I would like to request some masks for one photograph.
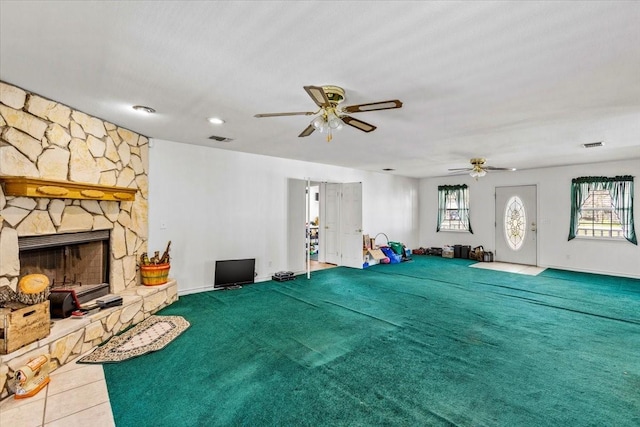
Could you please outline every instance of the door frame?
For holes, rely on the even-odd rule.
[[[288,253],[287,268],[296,272],[306,272],[308,277],[310,277],[310,262],[308,252],[306,256],[302,251],[296,248],[305,248],[305,253],[308,242],[308,225],[303,222],[303,227],[296,231],[292,229],[298,226],[298,221],[293,219],[300,217],[299,212],[302,211],[302,216],[306,218],[305,222],[309,222],[308,214],[309,200],[311,192],[307,189],[313,185],[319,185],[320,189],[320,201],[319,218],[320,222],[319,233],[319,260],[324,259],[326,260],[323,254],[326,248],[322,241],[327,239],[323,235],[322,227],[324,226],[324,207],[326,203],[325,198],[326,194],[323,184],[351,184],[349,183],[320,181],[308,178],[304,179],[289,178],[288,211],[288,217],[294,221],[288,221]],[[339,260],[342,258],[342,236],[338,232],[339,238],[338,244],[340,252]],[[305,269],[299,269],[300,258],[304,258]],[[364,205],[362,197],[360,201],[362,211]],[[341,260],[336,265],[343,265]],[[338,210],[341,216],[341,210],[339,205]],[[292,212],[297,212],[293,217]],[[340,197],[337,204],[340,205]]]

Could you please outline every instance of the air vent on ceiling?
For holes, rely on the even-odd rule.
[[[386,171],[393,171],[396,169],[390,168],[384,168],[381,170]]]
[[[213,135],[208,138],[210,139],[221,142],[229,142],[233,141],[233,139],[225,137]]]
[[[584,149],[585,148],[590,148],[601,147],[605,144],[601,141],[599,142],[587,143],[583,144]]]

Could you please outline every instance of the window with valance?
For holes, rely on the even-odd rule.
[[[630,176],[618,176],[614,177],[581,177],[573,179],[571,185],[571,211],[570,228],[568,240],[572,240],[576,237],[584,237],[610,239],[625,239],[637,246],[637,240],[634,225],[633,209],[634,177]]]
[[[437,231],[467,231],[473,234],[469,218],[469,193],[467,184],[461,185],[448,185],[438,186],[438,214]]]

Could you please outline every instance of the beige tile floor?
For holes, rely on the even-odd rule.
[[[79,364],[71,362],[52,372],[50,376],[50,383],[34,397],[20,399],[8,398],[0,403],[0,427],[55,427],[59,426],[70,427],[90,426],[95,427],[108,427],[115,426],[102,365]]]
[[[527,265],[516,264],[512,264],[500,262],[479,262],[471,265],[469,267],[478,268],[499,271],[515,273],[529,275],[537,275],[546,269],[545,268]]]

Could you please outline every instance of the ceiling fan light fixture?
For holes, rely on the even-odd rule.
[[[470,176],[474,178],[484,177],[486,174],[487,173],[485,169],[484,169],[479,166],[475,166],[470,172]]]
[[[321,115],[312,120],[311,124],[315,129],[320,131],[321,133],[323,130],[325,121],[323,116]]]
[[[336,115],[334,111],[331,111],[328,115],[328,119],[327,121],[328,127],[334,130],[338,130],[342,128],[343,127],[343,123],[341,119]]]

